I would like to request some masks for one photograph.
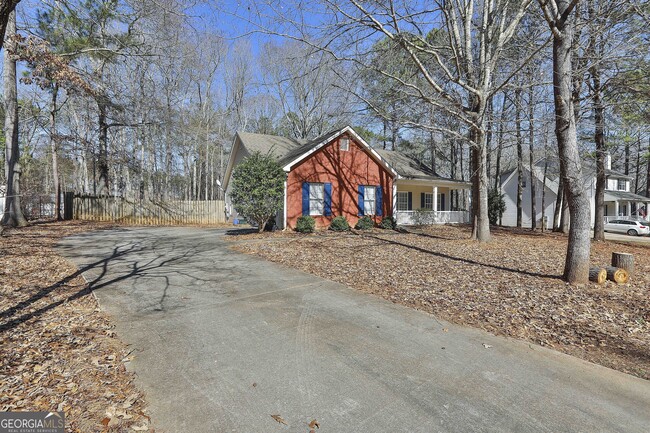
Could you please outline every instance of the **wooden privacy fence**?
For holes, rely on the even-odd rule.
[[[66,217],[80,220],[103,221],[110,221],[138,225],[211,225],[225,223],[225,205],[223,200],[197,201],[175,200],[164,201],[150,200],[131,200],[120,197],[100,197],[81,195],[65,195]]]

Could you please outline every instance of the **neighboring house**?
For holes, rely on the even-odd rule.
[[[650,198],[641,196],[630,192],[631,177],[611,169],[611,158],[608,154],[606,165],[605,217],[606,221],[624,216],[631,218],[648,220],[647,211],[650,207]],[[529,168],[524,167],[522,205],[522,226],[531,228],[532,215],[531,181],[535,182],[536,188],[537,226],[541,228],[542,210],[541,200],[544,177],[544,159],[534,165],[532,178]],[[501,177],[501,188],[506,204],[506,209],[502,218],[502,224],[506,226],[516,226],[518,173],[516,169],[505,172]],[[546,228],[552,228],[559,181],[557,162],[549,162],[546,175],[544,215],[547,221]],[[589,193],[591,209],[591,223],[593,227],[595,212],[595,197],[596,183],[595,170],[591,164],[586,163],[583,167],[585,174],[585,187]]]
[[[237,215],[230,202],[230,178],[234,167],[246,157],[257,151],[274,155],[286,173],[283,210],[275,217],[279,227],[294,228],[297,220],[301,215],[310,215],[315,218],[318,227],[327,227],[335,216],[343,215],[352,226],[361,216],[369,215],[378,223],[385,216],[394,216],[400,224],[409,224],[414,210],[420,208],[431,209],[431,221],[436,222],[466,222],[470,219],[465,211],[449,211],[449,191],[456,189],[468,189],[470,184],[440,177],[419,162],[396,152],[372,149],[352,128],[348,126],[330,132],[310,141],[303,142],[275,136],[240,132],[236,134],[224,178],[224,188],[226,192],[226,206],[232,217]]]

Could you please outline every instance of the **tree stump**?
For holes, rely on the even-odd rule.
[[[624,269],[630,274],[632,274],[634,269],[634,257],[632,254],[617,252],[613,252],[612,255],[611,266]]]
[[[605,268],[607,273],[607,279],[616,283],[621,284],[627,283],[629,279],[629,273],[624,269],[610,266]]]
[[[607,278],[607,271],[603,268],[590,268],[589,273],[589,280],[596,283],[600,284],[604,283]]]

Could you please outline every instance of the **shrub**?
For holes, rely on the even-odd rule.
[[[282,207],[285,173],[272,155],[263,155],[259,152],[255,152],[235,167],[232,176],[232,188],[231,199],[234,207],[240,216],[257,225],[259,232],[263,231],[267,223]]]
[[[370,216],[364,216],[358,220],[355,226],[355,229],[362,230],[368,230],[373,228],[374,226],[374,222]]]
[[[498,189],[490,189],[488,196],[488,217],[491,225],[497,225],[499,220],[505,211],[506,205],[504,198],[504,194],[501,194]]]
[[[300,216],[296,222],[296,231],[302,233],[313,233],[316,228],[316,220],[308,215]]]
[[[434,217],[434,213],[429,209],[421,208],[414,211],[412,217],[413,225],[419,226],[424,225],[433,224],[435,221]]]
[[[383,218],[379,226],[383,229],[386,229],[393,230],[397,227],[397,223],[393,217],[388,216]]]
[[[301,233],[313,233],[315,229],[315,221],[313,217],[309,216],[300,216],[297,220],[295,230]]]
[[[334,231],[347,231],[351,228],[350,227],[348,222],[344,216],[338,216],[334,218],[333,219],[329,228]]]

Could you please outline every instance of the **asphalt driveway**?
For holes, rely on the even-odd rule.
[[[427,315],[304,273],[229,250],[223,231],[185,228],[147,228],[92,232],[63,240],[59,251],[80,266],[93,286],[103,308],[114,317],[119,337],[131,344],[136,355],[132,365],[150,403],[152,420],[158,431],[172,433],[233,432],[309,432],[308,423],[314,418],[320,423],[320,432],[426,433],[439,432],[647,432],[650,425],[650,382],[523,342],[493,336],[478,330],[453,326]],[[279,414],[287,425],[279,423],[270,416]]]

